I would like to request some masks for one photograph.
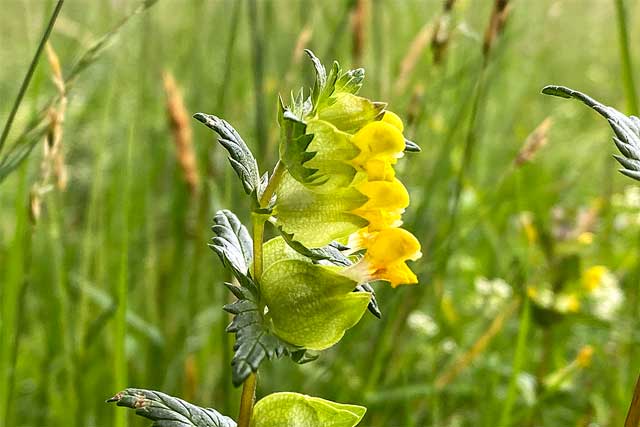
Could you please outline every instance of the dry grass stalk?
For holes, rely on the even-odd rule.
[[[43,147],[43,156],[39,180],[33,185],[30,194],[29,208],[31,220],[35,224],[41,215],[42,197],[53,188],[50,183],[53,176],[57,190],[62,191],[67,187],[68,175],[65,163],[62,142],[64,117],[66,112],[67,103],[66,88],[58,56],[49,42],[45,45],[47,58],[52,72],[52,79],[59,95],[58,101],[49,108],[46,115],[47,127]]]
[[[192,131],[190,125],[190,116],[185,107],[182,94],[177,85],[173,76],[168,72],[163,72],[163,81],[166,98],[166,105],[168,117],[172,132],[178,162],[182,171],[183,177],[189,188],[191,194],[196,194],[199,184],[199,177],[193,144]]]
[[[483,54],[486,60],[491,50],[497,39],[503,31],[506,23],[507,18],[511,8],[508,0],[495,0],[494,5],[488,26],[485,32],[483,47]]]
[[[301,61],[304,55],[304,50],[308,45],[312,37],[313,33],[313,29],[307,24],[302,30],[297,38],[292,57],[291,65],[298,65]]]
[[[443,12],[440,16],[437,22],[431,38],[431,47],[433,55],[433,60],[435,64],[440,64],[446,52],[450,38],[450,34],[451,12],[456,0],[446,0],[444,4]]]
[[[625,422],[624,427],[636,427],[640,426],[640,375],[637,381],[631,403],[627,415]]]
[[[426,23],[415,36],[410,45],[408,50],[401,63],[399,75],[395,85],[394,90],[396,93],[400,93],[405,89],[414,70],[424,50],[430,41],[434,26],[433,23]]]
[[[196,397],[199,381],[198,383],[199,372],[196,357],[192,354],[188,354],[184,361],[184,394],[186,399],[190,400],[194,400]]]
[[[548,142],[548,133],[552,124],[552,119],[549,116],[542,121],[526,139],[521,149],[514,160],[514,164],[517,168],[533,160],[535,156]]]
[[[66,88],[58,56],[49,42],[46,46],[46,53],[52,72],[53,81],[59,93],[60,97],[58,104],[50,110],[50,128],[49,141],[53,166],[53,172],[56,182],[56,187],[60,190],[64,190],[67,184],[68,178],[67,170],[64,161],[64,155],[62,143],[63,127],[64,117],[66,112],[67,104]]]
[[[484,351],[496,335],[503,329],[505,322],[515,311],[519,305],[520,300],[514,300],[501,311],[494,319],[487,330],[484,333],[473,345],[469,350],[462,355],[436,379],[435,384],[436,389],[441,390],[449,384],[468,366]]]
[[[366,22],[367,0],[357,0],[352,15],[352,24],[353,30],[352,34],[353,40],[352,51],[355,65],[361,65],[364,52],[366,40]]]
[[[294,77],[293,72],[299,68],[298,66],[302,60],[304,55],[304,51],[308,46],[313,34],[313,30],[311,26],[307,25],[301,30],[296,41],[293,51],[290,65],[284,79],[286,86],[290,87]]]

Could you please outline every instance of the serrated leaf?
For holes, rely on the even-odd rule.
[[[318,261],[325,260],[336,266],[349,266],[353,263],[340,250],[335,244],[331,243],[323,247],[317,248],[308,248],[298,241],[294,240],[293,234],[287,233],[280,227],[277,229],[282,237],[281,239],[283,246],[286,241],[286,246],[292,249],[299,254],[314,261]]]
[[[319,119],[312,119],[308,121],[307,131],[315,136],[306,150],[313,152],[314,156],[306,163],[307,167],[317,170],[316,176],[323,179],[317,179],[308,186],[317,192],[329,193],[348,186],[353,182],[357,170],[348,162],[357,156],[361,152],[351,140],[351,135],[341,131],[330,123]]]
[[[604,105],[587,95],[569,88],[561,86],[550,85],[543,88],[542,93],[545,94],[565,98],[573,98],[579,100],[597,112],[607,120],[615,135],[613,138],[614,143],[624,157],[618,156],[613,156],[622,166],[621,173],[633,179],[640,181],[640,118],[633,116],[627,116],[612,107]]]
[[[229,160],[233,168],[240,179],[247,194],[255,193],[259,195],[261,185],[261,181],[256,160],[248,147],[239,134],[229,123],[222,119],[215,116],[202,113],[196,113],[193,117],[217,133],[219,136],[218,142],[229,152]]]
[[[362,292],[352,292],[358,283],[339,274],[336,267],[329,267],[298,260],[283,260],[275,263],[264,271],[261,282],[262,297],[268,308],[267,317],[270,321],[270,329],[280,338],[295,345],[313,350],[323,350],[337,343],[348,329],[355,325],[360,320],[370,301],[370,294]]]
[[[224,306],[224,310],[234,315],[232,322],[227,327],[227,332],[235,334],[234,355],[231,362],[232,372],[232,382],[236,387],[242,384],[251,373],[257,371],[261,363],[266,359],[278,358],[290,355],[295,362],[300,363],[310,360],[310,356],[306,354],[306,349],[293,345],[282,340],[273,333],[265,322],[261,307],[258,301],[258,290],[249,279],[252,288],[241,286],[236,286],[229,283],[225,284],[238,300]]]
[[[293,239],[310,248],[315,248],[324,246],[331,242],[345,237],[367,225],[368,221],[361,217],[350,212],[360,207],[367,201],[367,197],[352,187],[339,189],[331,193],[324,194],[312,191],[285,173],[279,187],[276,191],[277,197],[277,203],[274,209],[274,215],[276,219],[276,225],[282,228],[285,232],[293,235]]]
[[[178,398],[156,391],[132,388],[128,388],[106,401],[114,402],[119,406],[135,409],[136,414],[149,419],[153,421],[152,427],[236,427],[236,421],[210,408],[204,408],[197,406]]]
[[[251,422],[251,427],[321,427],[354,427],[361,421],[367,411],[365,407],[355,405],[341,404],[315,397],[289,392],[271,394],[263,398],[255,405]]]
[[[365,70],[362,68],[358,68],[346,72],[339,77],[335,84],[335,92],[337,93],[342,92],[354,94],[357,94],[361,88],[364,80],[365,74]]]
[[[226,267],[230,268],[238,280],[243,280],[249,273],[249,267],[253,258],[252,240],[246,228],[232,212],[228,210],[219,210],[214,217],[214,226],[211,228],[216,235],[209,246],[214,250]]]
[[[265,325],[258,305],[255,301],[247,299],[240,299],[233,303],[225,306],[224,310],[235,315],[231,323],[227,328],[227,332],[235,333],[236,339],[234,346],[234,355],[231,362],[232,370],[232,382],[236,387],[242,384],[252,372],[257,372],[259,366],[265,358],[280,357],[297,349],[282,341],[272,334]]]
[[[280,144],[279,146],[280,158],[289,172],[296,180],[309,185],[319,184],[327,179],[317,174],[318,170],[307,166],[307,163],[317,154],[307,149],[314,138],[314,134],[307,134],[307,124],[301,119],[283,105],[280,99],[279,106],[278,120],[280,127]]]

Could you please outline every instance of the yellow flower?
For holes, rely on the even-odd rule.
[[[602,280],[603,278],[609,271],[607,267],[601,265],[597,265],[589,268],[583,273],[582,280],[583,287],[589,292],[592,292],[601,286]]]
[[[409,260],[415,260],[421,256],[419,241],[409,232],[400,228],[404,211],[410,204],[409,192],[395,174],[394,166],[404,154],[405,147],[404,128],[402,121],[395,113],[385,110],[385,104],[373,102],[356,94],[361,84],[361,72],[340,73],[339,67],[337,77],[317,80],[318,90],[310,99],[315,104],[310,107],[301,105],[297,110],[300,121],[287,122],[282,112],[284,144],[279,147],[288,171],[276,192],[277,201],[273,211],[278,226],[296,241],[309,248],[321,247],[335,240],[348,243],[353,252],[365,252],[361,259],[345,273],[360,282],[384,279],[394,285],[417,283],[417,278],[405,263]]]
[[[392,181],[367,181],[357,185],[356,189],[367,197],[368,201],[363,205],[352,212],[365,219],[369,222],[368,231],[375,231],[391,227],[399,227],[402,223],[401,216],[405,209],[409,204],[409,195],[406,189],[399,180],[395,179]]]
[[[362,259],[343,273],[349,277],[360,282],[374,280],[384,280],[390,282],[393,287],[403,284],[414,284],[418,282],[415,275],[406,264],[406,260],[418,260],[422,255],[419,241],[409,232],[400,228],[389,228],[371,233],[361,233],[358,242],[359,246],[354,249],[367,249]]]
[[[576,361],[578,365],[583,368],[588,367],[591,363],[594,351],[593,347],[589,345],[585,345],[587,346],[582,347],[576,357]]]

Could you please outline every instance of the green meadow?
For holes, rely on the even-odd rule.
[[[407,153],[395,170],[412,197],[402,225],[421,241],[423,257],[410,264],[421,283],[397,288],[374,282],[381,318],[368,314],[313,363],[299,365],[286,358],[263,363],[258,374],[257,398],[278,391],[291,391],[367,407],[361,427],[616,427],[624,425],[640,369],[640,186],[617,171],[612,133],[606,121],[580,103],[541,95],[547,84],[569,85],[628,115],[638,115],[636,82],[640,74],[640,5],[634,0],[460,0],[447,3],[441,0],[65,0],[0,151],[0,427],[56,427],[149,426],[150,422],[104,401],[127,386],[159,390],[236,418],[241,392],[230,383],[234,337],[224,331],[231,317],[220,309],[233,299],[222,283],[232,280],[208,245],[216,210],[231,209],[248,225],[250,205],[214,133],[190,117],[197,112],[212,113],[232,123],[253,151],[262,172],[271,171],[278,156],[277,98],[313,85],[314,70],[303,49],[311,49],[328,67],[336,59],[345,69],[362,67],[367,71],[361,95],[384,102],[404,120],[406,137],[421,146],[421,153]],[[0,125],[4,127],[57,0],[1,0],[0,5]],[[166,87],[172,75],[176,88]],[[56,78],[55,56],[61,69]]]

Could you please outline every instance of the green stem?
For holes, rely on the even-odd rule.
[[[263,213],[253,212],[252,217],[253,251],[253,277],[258,287],[263,270],[263,260],[262,247],[264,236],[264,230],[266,217]],[[238,427],[248,427],[250,422],[255,400],[255,393],[257,382],[257,374],[252,372],[243,384],[238,421]],[[267,207],[277,188],[282,178],[285,171],[285,167],[283,163],[278,161],[271,177],[264,192],[259,200],[259,208],[263,208]]]
[[[517,378],[522,368],[526,354],[527,348],[526,342],[530,324],[530,304],[528,298],[525,297],[519,325],[519,329],[510,380],[506,397],[498,425],[500,427],[508,427],[511,422],[511,413],[515,402],[517,391]]]
[[[638,115],[638,104],[633,76],[633,69],[630,52],[629,45],[625,7],[624,6],[624,0],[615,0],[616,10],[618,25],[620,51],[622,64],[622,71],[628,111],[632,115]]]
[[[132,126],[129,131],[129,136],[126,151],[126,162],[123,187],[123,199],[122,203],[123,223],[121,241],[119,267],[119,273],[115,291],[117,303],[114,354],[114,371],[115,389],[119,390],[123,389],[127,386],[128,378],[128,369],[126,353],[126,343],[127,327],[126,316],[128,301],[128,283],[129,237],[128,233],[130,212],[131,196],[131,180],[132,154],[134,133],[134,129]],[[128,423],[125,411],[117,411],[114,425],[117,427],[126,427]]]
[[[45,45],[49,38],[51,32],[64,2],[64,0],[58,0],[44,33],[41,39],[35,54],[26,73],[11,111],[0,136],[0,153],[5,143],[14,120],[23,98],[29,85],[31,79],[34,73]]]
[[[274,169],[272,176],[269,181],[265,190],[261,197],[260,196],[259,204],[261,208],[267,207],[269,202],[273,196],[279,184],[286,169],[284,165],[281,161],[278,161]]]
[[[251,373],[247,378],[243,384],[243,391],[242,389],[240,412],[238,419],[238,427],[248,427],[250,422],[254,404],[255,402],[255,393],[257,381],[257,377],[256,373]]]

